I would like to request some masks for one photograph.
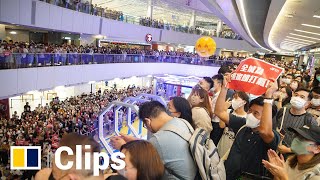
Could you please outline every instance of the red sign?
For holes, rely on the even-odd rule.
[[[147,34],[145,38],[146,38],[146,40],[148,43],[152,41],[152,35],[151,34]]]
[[[283,71],[283,69],[259,59],[251,58],[249,58],[242,61],[236,70],[231,76],[231,81],[228,85],[228,88],[232,89],[246,92],[255,95],[261,95],[265,93],[270,82],[277,79]]]

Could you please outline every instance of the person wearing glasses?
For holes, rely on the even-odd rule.
[[[178,180],[184,179],[185,180],[194,180],[197,174],[198,169],[192,156],[189,147],[189,143],[176,133],[171,131],[165,130],[173,126],[177,131],[191,134],[187,125],[186,126],[187,121],[168,115],[166,109],[164,105],[157,101],[151,101],[142,104],[139,109],[139,117],[143,122],[144,126],[148,131],[152,133],[151,137],[148,141],[153,145],[159,154],[166,170],[163,179]],[[120,149],[124,144],[138,139],[134,137],[129,135],[122,135],[120,136],[112,137],[110,142],[112,146],[116,149]],[[141,155],[144,155],[144,151],[140,151]]]

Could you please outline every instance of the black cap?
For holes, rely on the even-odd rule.
[[[308,126],[306,125],[300,128],[289,128],[289,130],[294,132],[300,135],[306,139],[317,143],[320,143],[320,127],[318,126]]]

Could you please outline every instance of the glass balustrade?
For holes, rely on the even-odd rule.
[[[57,66],[79,65],[96,64],[123,63],[170,63],[189,64],[194,65],[217,66],[226,65],[230,64],[239,63],[241,60],[236,58],[227,60],[221,60],[213,59],[216,57],[208,58],[203,58],[195,56],[196,57],[158,55],[160,56],[151,55],[135,54],[84,54],[77,53],[59,54],[52,54],[40,53],[36,54],[16,53],[10,54],[0,54],[0,69],[12,69],[34,67]]]

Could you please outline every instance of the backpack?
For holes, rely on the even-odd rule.
[[[217,148],[213,142],[210,138],[210,134],[203,129],[202,128],[198,128],[194,130],[190,124],[186,120],[180,119],[188,128],[191,133],[184,133],[178,128],[173,126],[169,126],[163,130],[172,132],[178,135],[182,138],[189,143],[191,155],[196,163],[198,168],[198,172],[203,180],[226,180],[226,174],[224,164],[220,159],[218,153]]]

